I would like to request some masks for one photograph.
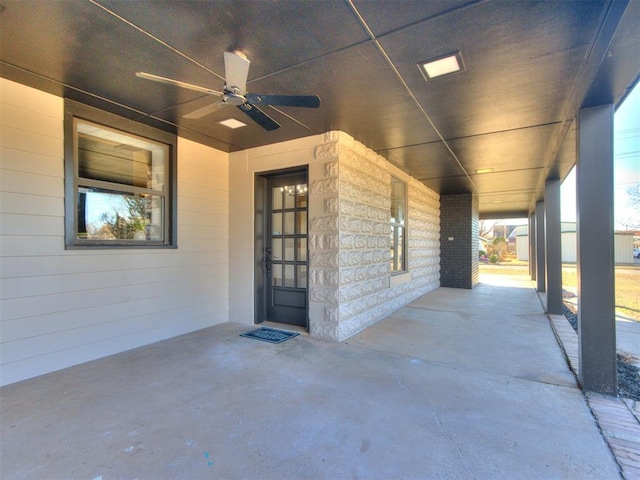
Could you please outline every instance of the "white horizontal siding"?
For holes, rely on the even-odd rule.
[[[37,172],[25,172],[6,169],[2,168],[0,172],[0,188],[2,192],[17,193],[27,195],[32,195],[42,197],[49,197],[53,199],[64,198],[60,196],[64,189],[63,177],[55,177],[41,174]],[[11,156],[7,155],[2,157],[2,163],[4,164],[6,158],[8,162]]]
[[[218,317],[207,315],[199,318],[192,318],[189,324],[181,321],[164,325],[159,325],[153,330],[146,330],[116,337],[107,338],[98,342],[85,344],[75,348],[61,349],[51,353],[16,361],[9,365],[4,366],[2,374],[2,381],[7,384],[59,369],[75,365],[82,362],[102,357],[193,331],[226,321],[227,315]],[[43,365],[56,366],[43,371]]]
[[[59,217],[64,215],[64,199],[57,197],[47,197],[40,195],[34,195],[19,193],[3,192],[0,192],[0,212],[6,213],[32,215],[53,216]]]
[[[228,154],[181,138],[178,139],[178,248],[162,250],[64,250],[64,210],[63,99],[0,78],[0,384],[10,383],[226,321],[229,315],[228,242],[229,231],[228,182]]]
[[[7,213],[0,213],[0,225],[2,225],[2,234],[7,235],[32,236],[59,236],[60,216],[31,215]]]
[[[52,116],[61,119],[63,118],[62,104],[63,100],[60,98],[38,90],[25,87],[18,83],[5,80],[0,80],[0,101],[1,107],[8,106],[18,106],[26,112],[35,112],[42,115]]]
[[[41,175],[59,178],[64,178],[63,165],[61,165],[57,158],[45,155],[40,155],[30,152],[13,149],[4,147],[0,148],[0,158],[3,158],[3,168],[6,170],[20,171],[29,173],[36,172]]]

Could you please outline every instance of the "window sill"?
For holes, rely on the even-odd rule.
[[[402,273],[392,274],[390,278],[390,287],[393,287],[401,285],[407,282],[411,281],[412,277],[411,272],[400,272]]]

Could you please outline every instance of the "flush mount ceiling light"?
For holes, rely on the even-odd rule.
[[[494,171],[494,169],[492,168],[481,168],[475,170],[476,174],[481,174],[490,173]]]
[[[238,120],[233,118],[228,118],[230,119],[223,120],[219,122],[220,124],[232,129],[236,129],[248,125]]]
[[[420,63],[418,65],[426,80],[429,80],[438,77],[465,70],[464,63],[460,52],[459,51]]]

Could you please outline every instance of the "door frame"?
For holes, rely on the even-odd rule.
[[[267,277],[265,265],[265,247],[267,242],[268,222],[267,212],[269,211],[267,186],[268,180],[274,177],[304,175],[309,182],[308,165],[291,168],[257,173],[254,174],[254,294],[254,324],[263,323],[267,318],[268,293]],[[308,266],[309,258],[307,252],[307,274],[306,317],[306,329],[309,329],[309,295]],[[309,209],[309,197],[307,203],[307,213]],[[307,249],[309,248],[307,241]]]

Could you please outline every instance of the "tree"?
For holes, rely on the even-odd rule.
[[[128,214],[122,216],[118,210],[114,210],[112,213],[106,212],[101,215],[100,219],[104,224],[103,230],[105,227],[114,239],[134,239],[137,232],[144,232],[147,223],[146,218],[147,201],[145,197],[139,196],[123,196],[122,199],[123,206]]]
[[[495,237],[488,249],[489,256],[496,255],[498,260],[502,260],[507,247],[506,239],[502,237]]]
[[[631,186],[627,188],[628,204],[636,208],[640,208],[640,183],[636,183],[636,184]]]
[[[496,225],[498,221],[496,220],[480,220],[479,225],[479,236],[485,238],[487,238],[493,231],[494,226]]]
[[[640,218],[640,183],[637,183],[628,187],[626,191],[627,195],[627,204],[635,210],[635,214],[625,216],[624,218],[618,218],[617,223],[624,226],[626,230],[634,230],[640,228],[640,223],[638,223]]]

